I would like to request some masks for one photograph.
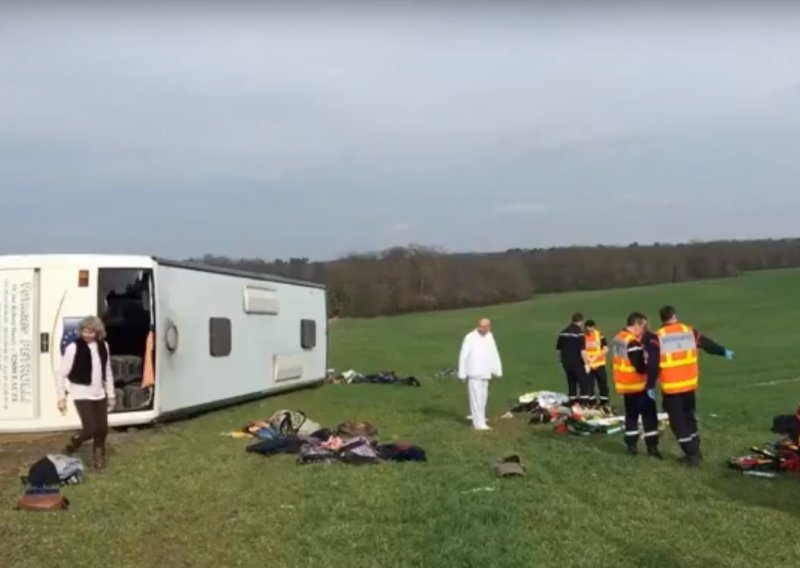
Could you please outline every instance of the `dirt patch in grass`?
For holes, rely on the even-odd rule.
[[[60,451],[66,440],[66,434],[51,434],[25,435],[6,435],[0,436],[0,477],[24,475],[31,464],[45,454]]]
[[[49,453],[61,453],[71,433],[67,432],[56,432],[58,433],[0,435],[0,477],[25,475],[32,464],[40,458]],[[113,455],[115,446],[130,441],[137,432],[133,427],[123,430],[111,430],[108,438],[109,454]],[[88,441],[76,455],[82,459],[86,464],[90,463],[92,441]]]

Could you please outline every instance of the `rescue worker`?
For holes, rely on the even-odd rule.
[[[569,402],[570,406],[580,401],[588,400],[588,394],[578,393],[586,388],[587,376],[586,370],[587,358],[585,348],[584,317],[581,313],[577,312],[572,315],[570,324],[559,333],[556,345],[560,355],[560,362],[566,376]]]
[[[660,315],[662,326],[650,341],[651,363],[648,370],[648,390],[654,398],[656,381],[662,390],[664,411],[668,414],[671,428],[684,454],[681,463],[688,466],[699,466],[702,460],[696,416],[696,391],[699,379],[698,348],[712,355],[722,356],[729,360],[733,359],[734,353],[700,333],[692,327],[679,321],[674,307],[668,305],[661,308]]]
[[[644,347],[642,341],[646,333],[647,319],[642,313],[634,312],[629,315],[625,327],[613,338],[613,376],[616,392],[624,397],[625,419],[625,443],[629,454],[638,455],[639,419],[641,419],[648,456],[663,460],[658,448],[659,435],[656,403],[654,397],[647,391],[648,369]]]
[[[588,374],[587,386],[589,393],[589,397],[593,399],[595,382],[597,383],[598,391],[598,395],[596,401],[597,406],[602,407],[607,407],[609,403],[609,389],[606,368],[608,348],[607,342],[601,331],[596,327],[596,323],[592,320],[585,321],[585,347],[588,363]]]

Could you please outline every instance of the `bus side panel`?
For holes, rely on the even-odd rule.
[[[158,265],[155,278],[157,311],[156,378],[156,401],[159,411],[164,413],[211,404],[217,402],[313,382],[324,377],[326,361],[326,334],[325,291],[321,289],[167,266]],[[245,287],[269,289],[277,299],[277,313],[246,313],[245,308]],[[230,321],[230,353],[211,356],[211,317]],[[304,318],[317,321],[317,343],[313,349],[303,349],[301,342],[301,322]],[[283,381],[276,383],[276,361],[284,362]],[[171,326],[177,341],[168,346]],[[292,373],[285,379],[286,361],[291,364]],[[260,312],[274,312],[272,305]]]
[[[38,390],[38,320],[39,272],[34,269],[0,269],[0,420],[32,420],[38,416],[37,398]]]
[[[65,324],[78,321],[83,317],[94,314],[96,310],[95,270],[89,270],[89,280],[80,287],[77,267],[45,266],[0,271],[0,430],[9,432],[50,431],[80,428],[80,420],[72,404],[68,404],[66,414],[62,416],[58,410],[55,375],[61,360],[60,348]]]
[[[74,405],[70,402],[67,406],[66,415],[62,416],[57,409],[57,399],[55,376],[61,362],[62,348],[73,338],[64,336],[72,330],[76,330],[78,323],[87,316],[96,315],[97,309],[97,270],[93,267],[74,266],[72,267],[43,267],[40,272],[41,291],[40,298],[40,332],[46,335],[46,350],[42,350],[39,357],[39,378],[40,388],[39,403],[43,427],[61,430],[80,428],[80,420]],[[87,270],[89,278],[87,282],[79,283],[79,274],[80,270]]]

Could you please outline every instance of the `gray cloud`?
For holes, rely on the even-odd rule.
[[[0,252],[85,250],[88,243],[65,240],[75,226],[98,218],[105,251],[141,251],[178,256],[208,252],[242,255],[330,257],[345,252],[418,242],[460,250],[598,242],[655,241],[781,235],[797,232],[789,207],[800,175],[800,104],[797,99],[800,10],[776,3],[773,10],[684,11],[542,9],[359,11],[290,10],[244,4],[183,14],[176,7],[78,10],[15,6],[0,17],[0,190],[7,215]]]

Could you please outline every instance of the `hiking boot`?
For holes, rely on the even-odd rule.
[[[648,448],[648,452],[647,453],[648,457],[654,458],[660,460],[664,460],[663,456],[658,449],[659,448]]]
[[[106,451],[104,447],[102,448],[94,448],[93,452],[92,461],[93,469],[99,472],[106,470]]]
[[[78,435],[73,435],[69,440],[69,441],[63,450],[63,454],[69,455],[74,454],[78,450],[81,445],[80,439]]]

